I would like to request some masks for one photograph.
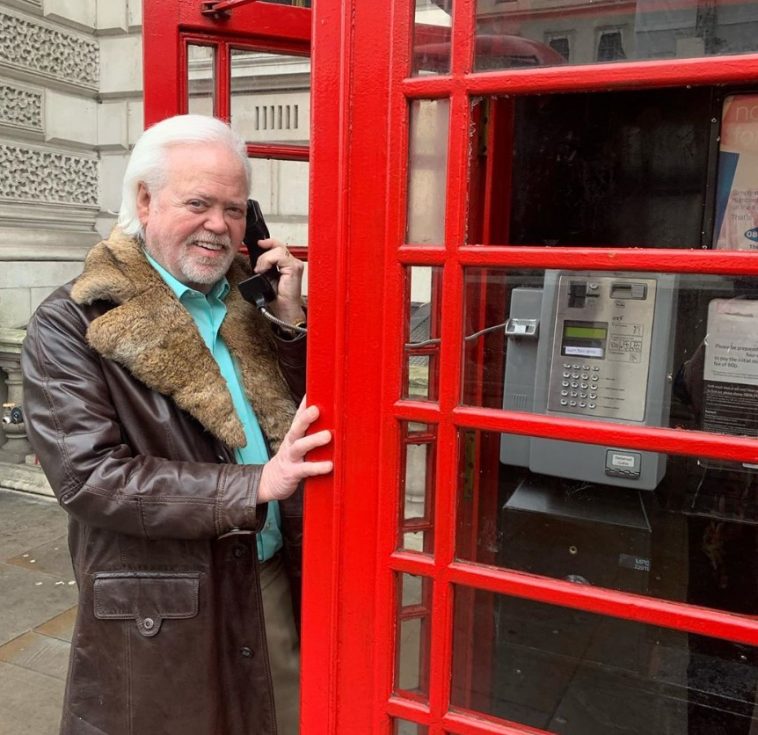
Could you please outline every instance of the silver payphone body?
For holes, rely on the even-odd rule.
[[[560,416],[590,418],[605,421],[660,426],[668,422],[675,323],[675,274],[562,271],[546,271],[543,289],[519,287],[512,292],[510,317],[506,325],[507,347],[503,408]],[[654,490],[665,474],[666,456],[660,453],[621,449],[617,447],[503,434],[501,445],[501,463],[527,467],[533,472],[596,483]]]

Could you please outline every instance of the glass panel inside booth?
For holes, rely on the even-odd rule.
[[[448,98],[427,100],[413,100],[410,105],[409,157],[407,224],[406,240],[410,243],[443,246],[444,240],[449,121],[450,103]]]
[[[259,202],[271,236],[290,245],[307,245],[308,241],[309,161],[291,161],[272,159],[251,158],[252,171],[251,196]]]
[[[621,5],[598,3],[586,0],[569,4],[556,0],[536,4],[523,1],[478,0],[476,7],[476,36],[475,69],[482,70],[532,66],[550,66],[564,63],[587,64],[630,60],[669,59],[752,53],[758,50],[758,3],[748,2],[683,0],[677,3],[639,0]]]
[[[439,73],[440,74],[450,73],[451,52],[452,0],[415,0],[414,35],[412,66],[412,73],[422,75]]]
[[[485,244],[604,247],[697,248],[711,246],[719,154],[718,141],[721,125],[723,92],[712,87],[545,95],[475,99],[472,104],[470,238],[479,238],[482,219],[489,234]],[[487,202],[477,191],[490,192]]]
[[[187,105],[188,114],[214,115],[216,66],[216,46],[188,44],[187,49],[188,78],[187,83],[188,96]]]
[[[457,587],[455,594],[453,672],[466,671],[466,676],[454,676],[450,704],[563,735],[652,735],[750,735],[758,722],[756,711],[758,660],[755,648],[717,639],[481,591]]]
[[[758,279],[709,275],[555,270],[519,272],[496,269],[465,271],[464,403],[522,412],[632,426],[655,426],[758,438]],[[562,579],[751,615],[758,614],[758,441],[753,463],[627,449],[612,442],[597,444],[464,430],[460,437],[457,554],[459,558]]]
[[[306,145],[310,137],[310,58],[301,56],[266,53],[251,49],[233,48],[231,52],[231,127],[250,143],[281,143],[295,145]]]
[[[559,269],[540,271],[468,268],[464,276],[466,301],[463,352],[464,383],[462,401],[467,404],[575,418],[620,422],[640,426],[662,426],[758,438],[758,279],[752,277]]]

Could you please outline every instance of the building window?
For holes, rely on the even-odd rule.
[[[614,30],[602,32],[599,39],[597,51],[597,61],[601,62],[627,59],[623,46],[621,30]]]
[[[569,61],[570,55],[570,45],[568,37],[563,36],[561,37],[557,36],[548,39],[548,45],[560,54],[567,61]]]

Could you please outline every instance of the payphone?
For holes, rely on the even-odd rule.
[[[542,288],[517,287],[512,292],[510,316],[506,325],[507,346],[503,408],[511,410],[525,410],[548,415],[590,418],[605,421],[660,426],[668,421],[675,322],[675,274],[553,270],[546,272]],[[588,482],[654,490],[665,474],[666,456],[661,453],[623,449],[603,444],[590,444],[503,434],[500,453],[501,463],[527,467],[533,472]]]

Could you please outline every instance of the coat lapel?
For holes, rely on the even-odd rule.
[[[171,399],[200,422],[211,433],[233,449],[246,445],[243,427],[235,412],[229,391],[216,362],[205,345],[190,315],[145,258],[137,241],[115,230],[109,239],[96,245],[87,256],[83,273],[73,286],[72,297],[79,304],[110,301],[116,306],[90,323],[87,333],[88,342],[99,354],[124,366],[141,382]],[[278,448],[294,414],[293,402],[279,371],[269,327],[255,309],[243,300],[235,285],[246,275],[244,259],[238,257],[227,275],[232,287],[227,302],[228,312],[221,329],[221,335],[237,361],[245,390],[262,428],[274,449]]]

